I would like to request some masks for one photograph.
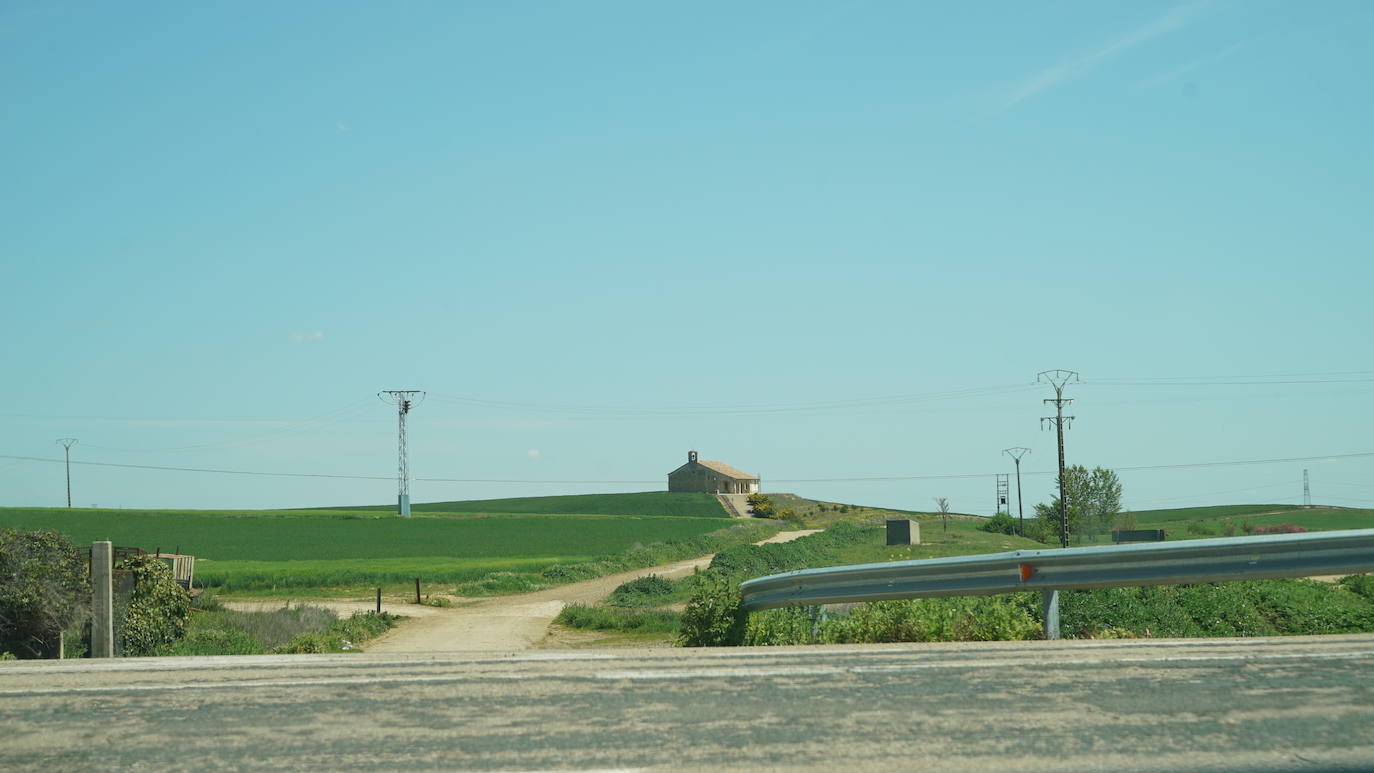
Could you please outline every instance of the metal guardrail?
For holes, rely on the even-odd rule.
[[[795,605],[814,605],[962,595],[984,595],[1045,590],[1045,626],[1047,638],[1058,638],[1058,590],[1193,583],[1374,572],[1374,529],[1222,538],[1145,544],[1016,551],[990,554],[801,570],[748,580],[741,584],[744,609],[752,611]]]

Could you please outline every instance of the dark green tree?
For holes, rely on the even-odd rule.
[[[1090,471],[1080,464],[1065,469],[1064,489],[1068,502],[1067,517],[1070,536],[1092,539],[1109,529],[1121,509],[1122,486],[1115,472],[1099,466]],[[1056,534],[1061,502],[1056,495],[1050,502],[1035,505],[1036,517],[1045,532]],[[1058,491],[1058,480],[1054,491]]]

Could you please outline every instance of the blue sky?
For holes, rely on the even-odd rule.
[[[763,476],[765,488],[830,499],[922,509],[944,495],[958,511],[991,512],[994,473],[1012,471],[1003,447],[1030,446],[1025,472],[1051,470],[1055,454],[1037,371],[1076,369],[1069,462],[1120,468],[1129,507],[1300,500],[1303,467],[1319,503],[1374,506],[1374,456],[1165,471],[1131,467],[1374,453],[1373,245],[1374,6],[1366,2],[1216,2],[1190,3],[621,2],[435,3],[8,3],[0,8],[0,159],[0,247],[5,291],[0,455],[60,459],[56,437],[79,437],[73,460],[142,466],[374,476],[379,480],[250,476],[90,466],[72,468],[76,505],[245,509],[393,501],[396,416],[374,396],[385,388],[428,390],[409,422],[415,501],[656,488],[691,448]],[[0,505],[63,505],[62,465],[0,457]],[[1048,498],[1051,476],[1025,477],[1027,503]]]

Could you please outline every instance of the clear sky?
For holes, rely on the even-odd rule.
[[[0,505],[64,505],[62,465],[12,457],[62,458],[54,439],[75,436],[74,462],[373,477],[377,480],[256,476],[73,465],[75,505],[248,509],[395,501],[395,415],[376,392],[413,387],[430,395],[409,417],[414,501],[657,489],[691,449],[763,476],[765,490],[921,510],[943,495],[957,511],[992,512],[995,473],[1013,470],[1002,448],[1030,446],[1024,472],[1052,470],[1056,453],[1038,370],[1078,370],[1068,461],[1119,468],[1131,508],[1299,500],[1306,467],[1317,503],[1374,506],[1374,456],[1162,471],[1136,467],[1374,453],[1374,3],[1356,2],[476,2],[9,2],[0,7],[0,256],[3,260]],[[1049,498],[1052,475],[1025,477],[1027,504]]]

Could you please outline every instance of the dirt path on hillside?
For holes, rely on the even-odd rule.
[[[412,617],[391,631],[368,643],[365,648],[367,652],[434,652],[468,650],[526,650],[545,637],[550,625],[566,605],[574,603],[592,604],[607,598],[620,584],[651,574],[667,578],[683,577],[709,565],[713,556],[708,556],[630,571],[526,594],[462,601],[458,607],[444,609],[412,605],[390,610]],[[801,530],[781,533],[755,544],[787,542],[820,530]]]

